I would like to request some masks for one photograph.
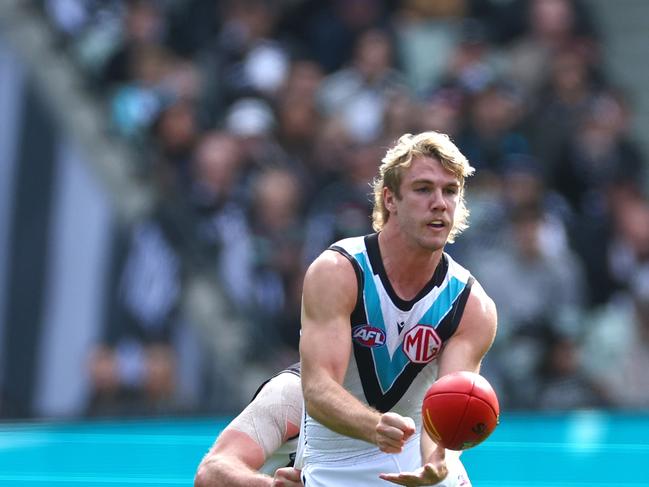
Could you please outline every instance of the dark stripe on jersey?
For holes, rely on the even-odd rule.
[[[463,315],[464,310],[474,282],[474,278],[470,276],[464,289],[453,304],[451,309],[437,326],[436,332],[443,342],[445,342],[455,333]]]
[[[330,246],[329,249],[338,252],[349,260],[355,272],[357,280],[357,298],[355,306],[350,317],[351,323],[351,327],[367,324],[367,318],[363,304],[364,300],[363,301],[364,278],[363,272],[358,261],[343,248],[336,246]]]
[[[403,311],[410,311],[414,305],[435,287],[442,284],[448,270],[448,259],[446,255],[442,253],[442,257],[431,278],[425,286],[419,291],[415,297],[410,300],[405,300],[399,297],[394,290],[385,270],[381,256],[378,240],[378,233],[374,233],[366,236],[365,241],[367,252],[371,266],[375,273],[379,276],[384,287],[389,296],[395,305]]]
[[[392,409],[397,402],[403,397],[413,381],[427,364],[416,364],[411,362],[406,367],[399,377],[397,378],[392,387],[388,390],[386,394],[380,394],[380,388],[379,391],[379,397],[374,398],[374,407],[381,412],[386,412]],[[378,384],[375,374],[372,377]]]

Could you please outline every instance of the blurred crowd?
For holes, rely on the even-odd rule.
[[[370,182],[385,151],[402,133],[436,130],[449,134],[477,170],[467,186],[471,226],[447,251],[470,269],[498,304],[500,334],[482,369],[495,386],[505,409],[649,408],[649,212],[645,159],[629,132],[633,109],[627,95],[606,71],[598,25],[586,2],[569,0],[34,0],[56,31],[61,45],[84,73],[88,90],[104,102],[114,134],[128,141],[139,153],[138,177],[155,179],[160,190],[159,206],[151,218],[129,229],[115,278],[115,313],[91,361],[95,390],[91,411],[104,412],[119,403],[142,400],[164,407],[176,393],[174,331],[179,325],[178,306],[186,274],[185,255],[201,256],[201,265],[217,278],[234,309],[246,318],[249,362],[279,367],[297,359],[301,282],[306,265],[336,239],[371,232]]]

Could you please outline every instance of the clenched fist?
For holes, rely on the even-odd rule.
[[[414,420],[411,418],[402,416],[396,413],[388,412],[381,415],[380,419],[376,427],[376,443],[380,450],[386,453],[400,453],[405,443],[416,431]]]

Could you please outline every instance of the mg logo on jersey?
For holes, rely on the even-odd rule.
[[[352,331],[352,338],[361,345],[367,347],[377,347],[385,344],[385,333],[381,329],[367,325],[355,327]]]
[[[418,363],[427,363],[433,360],[437,355],[441,348],[442,342],[432,326],[418,324],[407,332],[404,337],[402,345],[403,351],[407,355],[411,362]]]

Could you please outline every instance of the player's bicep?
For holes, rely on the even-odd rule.
[[[497,323],[497,316],[495,304],[486,294],[479,283],[475,282],[466,304],[465,310],[456,333],[448,340],[440,357],[439,366],[439,377],[458,370],[466,370],[479,373],[481,361],[490,348],[495,338]]]
[[[305,276],[302,305],[300,349],[303,382],[312,380],[317,374],[325,373],[341,384],[347,368],[351,351],[350,315],[355,305],[357,296],[357,286],[355,273],[351,264],[346,258],[336,252],[328,251],[321,255],[310,267]]]

